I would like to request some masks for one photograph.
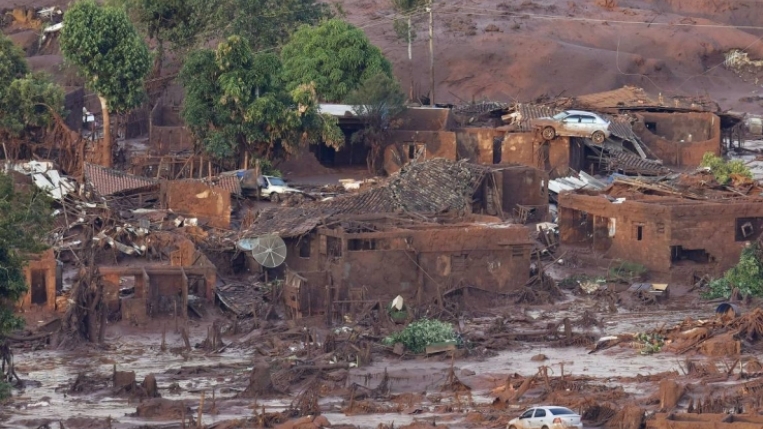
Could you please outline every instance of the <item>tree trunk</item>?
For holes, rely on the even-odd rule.
[[[110,130],[110,122],[107,99],[99,95],[99,100],[101,104],[103,121],[103,138],[101,144],[99,157],[102,165],[106,167],[112,167],[112,144]]]

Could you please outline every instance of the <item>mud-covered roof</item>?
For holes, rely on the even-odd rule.
[[[339,196],[329,200],[310,203],[298,207],[280,208],[272,208],[262,211],[251,228],[243,233],[247,236],[254,236],[266,234],[277,234],[283,237],[291,237],[305,234],[333,216],[391,213],[468,213],[470,209],[471,199],[485,175],[491,168],[461,161],[455,162],[444,159],[433,159],[421,162],[413,162],[405,166],[379,186],[359,193]]]
[[[156,179],[146,178],[88,163],[84,163],[84,170],[85,179],[93,188],[96,193],[102,196],[108,196],[151,187],[159,184]]]
[[[703,97],[665,96],[660,95],[655,96],[648,94],[643,88],[631,86],[625,86],[618,89],[575,97],[568,100],[566,104],[577,107],[598,110],[616,109],[627,110],[651,109],[685,111],[699,111],[716,112],[720,110],[719,106],[713,101]]]

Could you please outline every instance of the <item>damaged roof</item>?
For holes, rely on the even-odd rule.
[[[158,185],[158,180],[134,175],[116,170],[89,163],[84,163],[84,173],[85,179],[93,188],[96,193],[102,196],[108,196],[145,188],[149,188]]]
[[[689,97],[679,96],[663,97],[661,94],[655,97],[648,94],[643,88],[631,86],[625,86],[618,89],[575,97],[567,100],[571,106],[593,109],[626,109],[631,110],[646,109],[700,111],[715,112],[721,111],[718,104],[704,97]]]
[[[460,161],[455,162],[444,159],[433,159],[420,162],[413,162],[406,165],[381,185],[359,193],[339,196],[330,200],[310,203],[298,207],[282,208],[272,208],[262,211],[246,235],[253,236],[275,233],[283,237],[289,237],[302,235],[317,227],[326,219],[339,214],[350,215],[389,213],[464,213],[469,211],[472,197],[485,176],[492,168]]]

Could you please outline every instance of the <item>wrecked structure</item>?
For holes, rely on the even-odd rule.
[[[587,191],[567,192],[559,195],[559,224],[562,243],[575,246],[584,245],[604,254],[607,258],[616,258],[641,264],[650,270],[655,277],[673,281],[691,282],[706,275],[717,277],[737,263],[742,249],[759,238],[763,232],[763,201],[750,186],[748,195],[739,191],[709,189],[698,184],[712,181],[708,174],[701,174],[699,178],[687,175],[672,176],[670,181],[652,181],[617,177],[612,185],[600,191]]]
[[[498,187],[494,177],[500,170],[462,162],[455,163],[444,159],[410,163],[383,185],[359,193],[291,208],[270,209],[261,213],[250,229],[241,234],[247,238],[276,233],[285,240],[288,294],[293,300],[292,307],[296,315],[331,313],[334,305],[383,300],[401,294],[420,303],[432,299],[442,305],[442,296],[462,287],[472,287],[492,293],[509,293],[523,287],[529,278],[531,245],[529,230],[519,225],[503,224],[501,219],[513,218],[512,212],[504,209],[525,204],[532,212],[523,212],[524,220],[531,216],[544,220],[547,213],[547,178],[525,168],[507,167],[509,187]],[[531,191],[512,196],[512,176]]]
[[[297,255],[288,266],[286,286],[287,302],[297,316],[335,313],[343,314],[370,304],[390,302],[398,294],[418,305],[429,302],[443,307],[445,296],[471,288],[495,294],[508,294],[524,287],[530,276],[529,264],[532,245],[527,229],[518,225],[509,225],[492,222],[477,222],[437,224],[408,220],[372,216],[328,219],[326,225],[298,239],[294,245]]]
[[[740,118],[720,112],[718,105],[703,98],[671,97],[652,97],[640,88],[626,86],[616,90],[541,103],[521,103],[506,109],[502,118],[508,125],[508,132],[499,148],[501,161],[535,166],[552,172],[552,177],[565,176],[570,169],[577,171],[653,175],[663,174],[668,170],[662,165],[676,167],[697,167],[705,153],[720,154],[724,135],[729,135],[740,122]],[[546,141],[528,124],[531,119],[551,116],[567,109],[576,109],[597,112],[611,122],[610,129],[612,136],[602,145],[596,145],[588,139],[558,137]]]

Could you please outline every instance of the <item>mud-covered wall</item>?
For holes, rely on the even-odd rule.
[[[33,257],[24,268],[24,277],[29,290],[20,299],[19,306],[24,310],[30,310],[33,306],[33,272],[36,281],[44,281],[44,295],[45,299],[44,303],[35,303],[34,306],[43,310],[53,312],[56,307],[56,272],[57,264],[53,250],[51,249]]]
[[[618,204],[612,203],[603,197],[573,194],[563,194],[559,196],[561,241],[565,244],[584,244],[606,253],[606,257],[616,258],[636,262],[661,275],[669,275],[674,279],[691,279],[691,275],[698,273],[719,276],[738,262],[741,251],[748,242],[757,238],[763,230],[763,203],[757,202],[728,204],[716,203],[694,203],[673,199],[658,199],[647,201],[626,201]],[[747,232],[747,237],[741,232],[744,228]]]
[[[559,196],[559,219],[560,239],[563,244],[584,244],[604,253],[604,257],[621,259],[638,263],[657,273],[667,275],[670,270],[670,207],[658,204],[630,201],[617,204],[611,203],[603,196],[593,196],[564,193]]]
[[[525,166],[505,166],[501,165],[496,167],[502,170],[493,174],[502,196],[502,208],[505,214],[512,216],[518,205],[528,206],[534,209],[533,215],[528,218],[529,221],[541,222],[547,220],[549,203],[548,194],[548,174],[536,168]]]
[[[162,155],[175,154],[179,152],[193,150],[194,139],[192,134],[184,125],[180,113],[183,97],[183,91],[181,87],[173,86],[168,89],[150,113],[151,117],[149,136],[149,142],[151,153],[155,155]]]
[[[340,256],[328,261],[331,275],[341,292],[340,297],[345,300],[353,291],[363,287],[370,296],[381,299],[390,299],[399,294],[408,299],[424,300],[438,297],[446,291],[461,285],[469,285],[492,291],[503,292],[515,290],[524,285],[529,277],[531,244],[528,229],[516,226],[484,227],[465,225],[460,227],[436,228],[421,230],[407,230],[384,233],[343,234],[343,248]]]
[[[487,164],[494,164],[496,160],[500,163],[500,153],[494,155],[495,139],[502,139],[506,132],[488,128],[464,128],[456,131],[457,151],[458,160],[467,159],[474,163]]]
[[[501,145],[501,164],[519,164],[534,167],[549,172],[551,178],[566,174],[570,168],[579,169],[573,162],[574,158],[571,151],[570,138],[566,137],[558,137],[550,141],[545,141],[534,133],[507,133]]]
[[[738,263],[742,249],[749,243],[756,241],[763,230],[763,203],[759,202],[729,204],[715,203],[704,203],[700,211],[697,205],[676,205],[671,207],[670,246],[681,246],[684,250],[705,251],[709,256],[709,262],[703,269],[703,273],[718,276]],[[742,232],[744,224],[749,224],[752,228],[746,238]]]
[[[229,192],[223,189],[208,186],[202,183],[188,180],[182,181],[166,181],[161,184],[161,195],[162,207],[189,217],[196,217],[211,227],[226,228],[230,227],[231,205],[231,197]]]
[[[633,126],[634,131],[651,150],[667,165],[694,167],[698,166],[701,162],[703,155],[708,152],[719,155],[721,148],[721,141],[720,118],[712,113],[697,112],[687,113],[657,113],[645,112],[637,115],[638,119]]]
[[[385,144],[385,149],[383,154],[384,170],[389,174],[396,172],[406,163],[412,159],[411,155],[415,155],[424,146],[423,159],[443,158],[455,161],[457,157],[457,148],[456,133],[449,131],[423,131],[391,130]]]

